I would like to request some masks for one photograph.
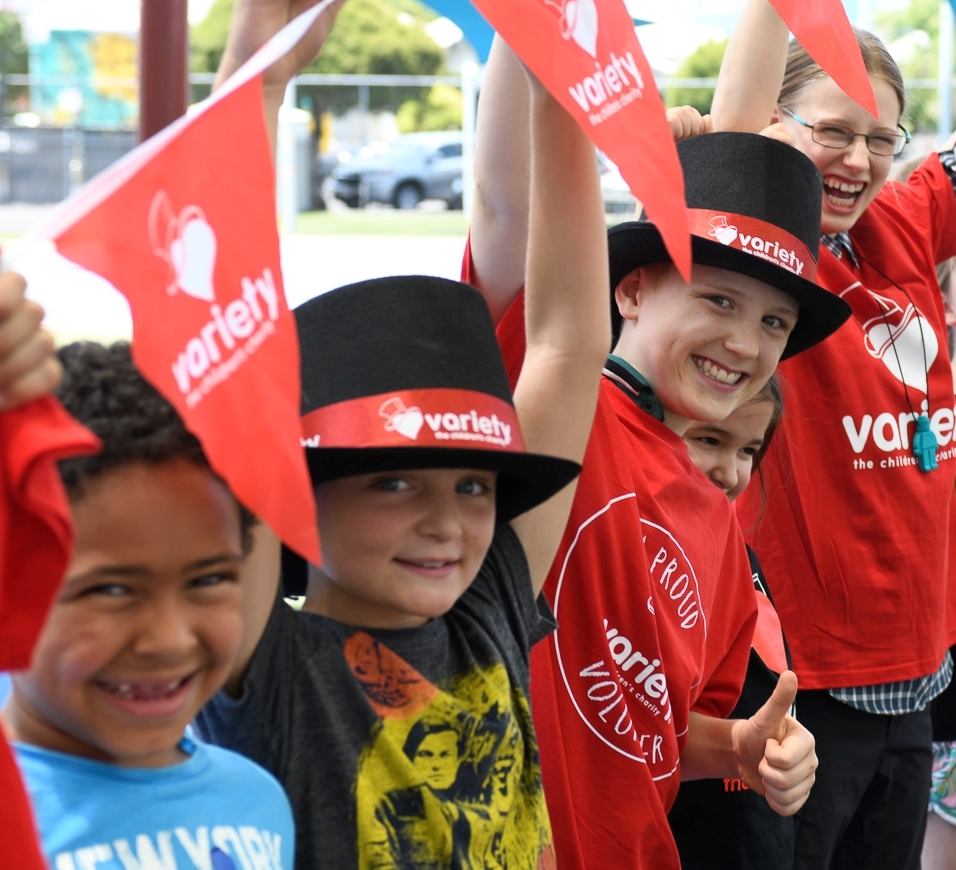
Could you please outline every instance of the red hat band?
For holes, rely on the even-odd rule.
[[[348,400],[319,408],[301,417],[302,445],[308,448],[369,448],[406,446],[488,450],[521,453],[525,451],[515,410],[511,404],[482,392],[443,388],[427,388],[385,393]]]
[[[810,281],[815,279],[817,265],[816,258],[804,242],[780,227],[753,217],[726,212],[695,208],[688,208],[689,227],[692,234],[709,239],[768,261]]]

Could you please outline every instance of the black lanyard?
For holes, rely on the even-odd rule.
[[[662,423],[664,420],[664,407],[647,380],[628,363],[621,358],[610,354],[603,369],[603,374],[629,396],[640,409]]]

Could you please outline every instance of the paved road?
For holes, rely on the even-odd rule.
[[[282,237],[281,250],[287,299],[292,307],[315,295],[354,281],[394,274],[428,274],[458,278],[464,239],[454,237],[330,236],[292,234]],[[61,343],[83,338],[104,341],[131,337],[131,321],[125,300],[107,282],[59,257],[50,246],[27,253],[16,265],[29,280],[29,294],[43,304],[47,312],[47,324]],[[50,209],[40,206],[0,207],[0,235],[24,232],[41,220]]]

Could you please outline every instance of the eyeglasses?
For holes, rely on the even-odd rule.
[[[884,132],[869,134],[858,133],[846,127],[827,123],[811,124],[786,107],[781,106],[780,109],[802,125],[810,129],[812,141],[825,147],[840,149],[850,146],[857,137],[863,137],[869,151],[877,156],[894,156],[900,154],[907,143],[911,142],[911,134],[902,125],[898,125],[898,133]]]

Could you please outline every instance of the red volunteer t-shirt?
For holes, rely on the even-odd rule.
[[[544,589],[560,625],[556,633],[532,651],[532,701],[558,866],[578,867],[679,868],[679,860],[666,817],[680,784],[679,756],[686,740],[689,710],[727,717],[737,701],[746,671],[756,615],[754,590],[744,543],[728,500],[691,464],[681,438],[637,407],[615,384],[605,380],[568,527]],[[514,304],[498,326],[498,335],[513,382],[524,354],[523,296]],[[467,253],[463,280],[474,282],[474,271]]]
[[[774,598],[802,688],[833,688],[904,680],[935,672],[956,636],[956,588],[949,551],[955,539],[953,499],[956,476],[953,381],[947,353],[947,334],[934,265],[956,254],[956,203],[952,183],[933,155],[904,184],[888,183],[850,233],[861,269],[821,248],[818,282],[851,303],[854,315],[834,336],[779,366],[785,380],[785,414],[763,467],[768,502],[763,517],[760,489],[752,486],[737,502],[742,528],[756,527],[748,538],[773,582]],[[919,472],[912,453],[911,404],[917,414],[927,409],[939,442],[938,470]]]

